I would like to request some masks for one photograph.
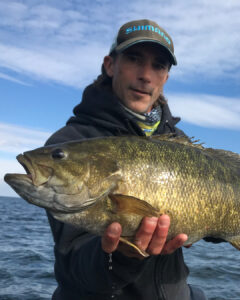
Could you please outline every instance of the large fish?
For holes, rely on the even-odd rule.
[[[65,143],[44,147],[18,155],[17,159],[23,166],[28,174],[6,174],[4,179],[22,198],[33,204],[47,209],[56,219],[85,229],[96,234],[101,235],[109,224],[117,220],[123,227],[121,240],[138,250],[133,241],[134,235],[141,221],[144,216],[158,216],[162,214],[168,214],[172,220],[168,236],[168,240],[180,233],[188,234],[187,244],[193,243],[204,237],[212,237],[224,239],[240,251],[240,155],[228,151],[205,148],[198,144],[191,143],[185,138],[170,138],[165,136],[154,138],[132,137],[111,137],[90,139]]]

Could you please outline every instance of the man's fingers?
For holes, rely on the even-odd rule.
[[[101,241],[102,243],[102,248],[106,253],[110,253],[116,250],[116,249],[118,245],[122,230],[121,225],[118,223],[114,222],[108,226],[103,236]]]
[[[139,229],[135,237],[135,243],[141,250],[145,250],[148,254],[152,255],[165,254],[171,254],[179,248],[186,242],[188,238],[186,234],[180,234],[171,240],[167,242],[166,241],[170,224],[170,219],[168,215],[163,215],[158,218],[154,217],[151,218],[147,217],[143,218]],[[102,248],[106,253],[110,253],[116,250],[118,246],[120,237],[122,232],[121,224],[114,222],[108,226],[102,238]]]
[[[151,240],[147,249],[147,252],[152,255],[156,255],[160,254],[165,244],[168,233],[168,231],[170,224],[170,220],[169,216],[165,215],[163,215],[159,217],[156,228],[154,232]]]
[[[188,237],[186,234],[179,234],[174,238],[166,243],[163,249],[161,254],[170,254],[177,250],[178,248],[182,247],[185,242],[187,241]]]
[[[170,224],[170,217],[167,215],[163,215],[158,218],[152,217],[154,218],[144,218],[138,231],[136,237],[135,243],[140,249],[145,250],[148,254],[153,255],[166,254],[170,254],[182,246],[186,242],[188,238],[186,234],[179,234],[173,239],[167,242],[166,241]]]
[[[150,217],[144,217],[142,221],[140,226],[135,236],[135,244],[142,250],[146,250],[152,238],[153,233],[155,230],[158,222],[158,218],[156,217],[148,218]]]

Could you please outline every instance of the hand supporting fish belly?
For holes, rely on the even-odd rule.
[[[135,254],[138,253],[142,256],[170,253],[182,245],[186,246],[206,237],[221,239],[230,242],[236,249],[240,250],[240,155],[228,151],[211,149],[190,143],[188,139],[184,139],[160,137],[150,139],[133,136],[129,137],[111,137],[91,139],[70,142],[41,148],[26,152],[16,158],[23,166],[28,174],[6,174],[4,179],[21,197],[31,203],[47,209],[57,219],[98,235],[102,236],[103,249],[108,253],[117,248],[127,254],[127,249],[132,248]],[[171,224],[165,223],[167,219],[166,215],[170,216]]]
[[[102,248],[105,252],[110,253],[116,250],[120,251],[125,255],[129,257],[135,257],[141,259],[150,255],[166,254],[170,254],[182,246],[187,240],[187,235],[181,233],[171,240],[167,242],[168,230],[170,226],[170,219],[168,215],[163,215],[158,218],[156,217],[148,218],[150,217],[144,217],[134,239],[134,243],[137,247],[137,249],[130,245],[124,241],[121,242],[121,237],[122,229],[120,223],[113,223],[108,226],[102,238]]]

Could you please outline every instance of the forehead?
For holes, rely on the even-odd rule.
[[[139,43],[132,46],[128,48],[122,52],[123,54],[132,53],[142,56],[150,56],[158,60],[162,60],[167,62],[170,63],[170,58],[168,53],[166,49],[160,45],[155,44],[157,43],[146,42],[144,43]]]

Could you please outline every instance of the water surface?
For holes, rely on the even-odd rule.
[[[0,300],[44,300],[51,299],[52,293],[56,286],[53,270],[54,261],[53,250],[53,242],[46,215],[44,210],[35,206],[29,204],[20,198],[0,197]],[[215,245],[201,241],[192,246],[190,249],[184,249],[185,259],[190,269],[189,283],[195,284],[204,289],[209,300],[240,300],[240,252],[227,243],[223,243]]]

